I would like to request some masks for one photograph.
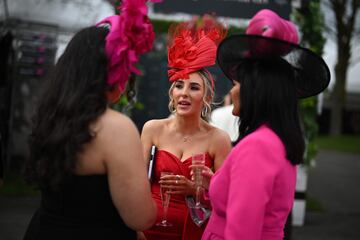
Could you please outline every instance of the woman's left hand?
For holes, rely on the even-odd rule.
[[[196,191],[195,184],[195,183],[185,177],[186,176],[180,175],[168,175],[161,177],[159,182],[162,187],[170,188],[169,189],[169,193],[172,194],[178,194],[187,196],[188,195],[194,195]]]
[[[191,174],[193,180],[194,175],[194,171],[199,170],[201,171],[201,175],[203,176],[201,184],[202,184],[202,186],[205,190],[209,190],[210,181],[214,173],[211,168],[208,167],[203,165],[192,165],[189,167],[191,170],[190,174]]]

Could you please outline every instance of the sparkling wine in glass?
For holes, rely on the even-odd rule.
[[[162,222],[157,223],[156,226],[169,227],[173,225],[171,223],[167,221],[167,218],[168,208],[171,196],[168,192],[170,190],[169,188],[165,188],[160,186],[160,194],[162,202],[163,210],[163,217],[161,221]],[[161,177],[168,175],[173,175],[173,173],[169,172],[161,172]]]
[[[199,153],[201,154],[193,154],[192,157],[192,165],[196,165],[200,167],[199,168],[195,168],[194,171],[194,180],[196,189],[195,206],[196,208],[200,208],[201,206],[200,198],[202,190],[202,182],[203,178],[202,173],[202,168],[199,166],[204,166],[205,164],[205,154],[203,153]]]

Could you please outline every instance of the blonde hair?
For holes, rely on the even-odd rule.
[[[203,69],[195,72],[193,73],[198,73],[200,77],[201,77],[204,83],[204,95],[202,101],[203,99],[203,107],[201,113],[201,118],[208,122],[210,118],[211,112],[211,106],[213,103],[214,94],[214,90],[213,86],[211,73]],[[173,113],[175,112],[174,100],[172,96],[172,92],[175,86],[176,82],[175,80],[171,85],[168,92],[169,96],[169,102],[168,107],[170,112]]]

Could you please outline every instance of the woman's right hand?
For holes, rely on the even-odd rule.
[[[186,196],[195,194],[196,190],[194,182],[186,178],[185,176],[181,175],[168,175],[161,177],[159,182],[161,187],[168,188],[170,194],[178,194]]]

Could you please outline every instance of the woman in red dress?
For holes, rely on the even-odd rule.
[[[198,227],[191,219],[185,200],[185,196],[195,196],[196,189],[191,177],[190,165],[192,165],[192,154],[204,153],[206,166],[216,171],[231,149],[230,139],[226,132],[210,125],[207,121],[210,115],[212,101],[214,94],[214,83],[211,74],[204,68],[215,64],[217,44],[225,35],[224,28],[212,18],[208,16],[204,16],[200,25],[194,21],[180,23],[169,31],[168,57],[170,70],[168,74],[172,84],[169,90],[169,108],[174,117],[149,121],[144,125],[141,137],[144,149],[145,159],[149,159],[151,146],[155,145],[157,149],[152,186],[152,195],[158,206],[157,222],[161,222],[163,215],[163,209],[160,194],[160,185],[169,187],[171,195],[167,219],[173,226],[169,227],[155,226],[143,233],[139,233],[139,239],[156,240],[196,240],[200,239],[205,226]],[[173,175],[163,177],[159,176],[162,171],[172,172]]]

